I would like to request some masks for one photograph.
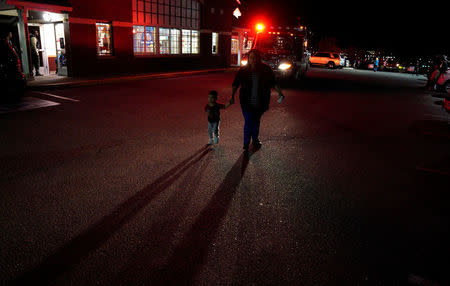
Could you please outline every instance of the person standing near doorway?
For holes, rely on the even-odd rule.
[[[12,44],[12,34],[9,28],[2,28],[0,30],[0,87],[1,93],[0,98],[0,102],[10,103],[19,101],[23,95],[26,83],[25,78],[22,72],[21,62],[17,53]]]
[[[39,35],[37,30],[31,32],[30,41],[31,48],[31,52],[32,66],[34,67],[35,71],[35,76],[41,76],[40,72],[39,71],[40,62],[39,53],[39,42],[38,37]]]
[[[8,33],[6,37],[6,40],[9,46],[11,46],[11,47],[16,54],[18,55],[18,51],[13,42],[12,41],[13,36],[11,31],[8,31]]]

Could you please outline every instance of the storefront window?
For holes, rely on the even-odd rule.
[[[170,52],[170,29],[166,28],[159,28],[159,44],[160,54],[169,54]]]
[[[218,33],[213,32],[212,35],[212,54],[218,54]]]
[[[199,31],[192,30],[191,37],[191,44],[192,48],[191,53],[194,54],[199,54],[199,48],[200,50],[199,43]]]
[[[191,53],[191,31],[189,30],[184,30],[183,28],[182,33],[182,52],[183,54],[187,54]]]
[[[231,40],[231,54],[238,54],[239,48],[239,42],[237,36],[233,36]]]
[[[134,53],[143,55],[148,54],[155,54],[155,40],[156,32],[155,27],[143,26],[133,26],[133,45]]]
[[[111,25],[106,23],[96,23],[97,35],[97,54],[100,56],[105,56],[112,55],[112,40]]]
[[[200,50],[200,32],[197,30],[200,26],[200,13],[201,7],[200,0],[132,0],[133,22],[135,25],[133,28],[133,41],[134,53],[140,55],[152,54],[156,55],[179,54],[199,54]]]
[[[134,53],[137,54],[144,54],[145,52],[145,39],[144,26],[134,26],[133,29],[133,45]]]
[[[196,30],[184,30],[183,28],[182,33],[182,54],[199,54],[200,52],[200,32]]]
[[[176,29],[171,29],[170,40],[171,48],[170,46],[171,54],[179,54],[180,52],[180,30]]]
[[[146,45],[145,52],[147,53],[154,54],[156,50],[156,31],[155,27],[150,27],[146,26],[145,29],[146,33],[145,38],[146,36]]]
[[[133,48],[135,54],[139,55],[156,54],[154,55],[181,54],[199,54],[200,50],[200,32],[196,30],[182,30],[174,28],[167,28],[161,27],[158,29],[159,33],[157,35],[155,27],[143,26],[133,26]],[[156,43],[159,42],[159,51],[156,50]]]

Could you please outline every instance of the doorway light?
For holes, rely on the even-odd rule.
[[[45,12],[44,14],[43,12],[43,17],[44,21],[49,22],[53,21],[52,20],[52,16],[49,12]]]

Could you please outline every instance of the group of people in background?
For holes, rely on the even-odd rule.
[[[8,60],[15,63],[20,62],[22,51],[12,40],[13,36],[11,29],[8,27],[2,27],[0,30],[0,38],[2,46],[2,58],[1,56],[2,63]],[[32,67],[31,70],[31,75],[40,76],[42,75],[39,70],[40,64],[40,58],[39,51],[41,47],[39,39],[39,34],[38,30],[30,30],[30,50]],[[20,71],[22,71],[22,68],[20,64]]]
[[[441,55],[437,57],[436,58],[427,74],[428,81],[427,82],[426,87],[429,91],[434,90],[436,89],[436,85],[438,81],[440,76],[446,73],[449,67],[449,64],[448,59],[445,55]]]

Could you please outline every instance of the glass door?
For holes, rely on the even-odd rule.
[[[56,74],[62,76],[67,76],[66,54],[65,46],[64,25],[63,23],[57,23],[54,25],[55,29],[56,53]]]

